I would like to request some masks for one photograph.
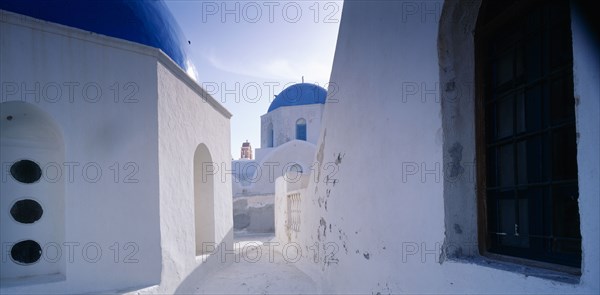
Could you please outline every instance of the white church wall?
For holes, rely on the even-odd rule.
[[[440,102],[440,63],[438,57],[438,29],[443,1],[429,1],[419,6],[411,1],[382,1],[371,3],[350,1],[345,3],[331,79],[338,85],[337,103],[325,105],[323,125],[317,147],[316,162],[336,164],[336,173],[331,175],[321,167],[311,179],[301,203],[301,228],[289,241],[300,245],[304,259],[298,265],[322,283],[325,293],[573,293],[598,293],[598,264],[598,193],[600,164],[598,152],[598,64],[597,51],[579,20],[572,18],[575,88],[579,103],[577,107],[578,156],[582,245],[583,257],[582,274],[580,280],[563,274],[551,278],[551,273],[541,271],[535,276],[535,270],[514,264],[490,260],[475,253],[475,258],[446,259],[442,250],[446,235],[444,198],[448,198],[444,180],[448,176],[443,168],[445,139],[442,121],[444,102]],[[285,212],[276,200],[277,236],[284,242],[280,231]]]
[[[232,179],[233,197],[240,196],[246,194],[248,188],[253,182],[253,177],[255,172],[259,166],[258,160],[248,160],[244,159],[242,160],[235,160],[231,161]]]
[[[261,159],[263,158],[275,148],[260,147],[262,148],[257,148],[254,150],[255,154],[255,159]]]
[[[276,178],[275,187],[274,212],[275,210],[274,219],[274,224],[275,234],[276,238],[279,243],[284,243],[291,242],[291,238],[288,239],[287,233],[288,233],[286,226],[287,218],[287,204],[285,196],[288,192],[287,183],[282,177]]]
[[[293,229],[292,220],[288,207],[290,200],[288,200],[288,195],[292,194],[296,194],[300,196],[300,206],[302,202],[302,197],[308,196],[306,191],[310,178],[315,176],[311,173],[305,174],[302,175],[298,181],[289,181],[289,180],[297,177],[290,175],[285,177],[281,176],[276,179],[274,207],[276,213],[274,217],[275,223],[275,231],[276,237],[281,247],[292,245],[292,240],[297,241],[298,237],[298,232]],[[295,220],[295,222],[301,224],[301,220]],[[314,274],[314,270],[306,272]]]
[[[232,244],[233,235],[231,187],[231,175],[221,170],[223,166],[228,168],[231,162],[229,113],[221,106],[215,107],[213,99],[203,100],[204,91],[173,64],[161,62],[158,66],[158,89],[159,163],[160,169],[161,236],[163,263],[162,280],[157,292],[173,292],[181,281],[187,277],[192,271],[196,271],[203,266],[204,258],[197,257],[197,247],[195,241],[195,214],[202,214],[208,211],[194,212],[194,186],[203,186],[204,179],[194,184],[194,155],[199,145],[204,145],[209,153],[212,162],[201,161],[195,165],[205,165],[199,168],[202,174],[213,178],[213,193],[212,223],[204,226],[210,226],[214,236],[212,240],[206,240],[205,251],[223,242],[228,245]],[[197,208],[202,208],[202,201]]]
[[[275,179],[287,172],[296,164],[302,167],[303,172],[308,173],[313,166],[313,160],[316,150],[315,145],[307,141],[293,140],[279,146],[261,160],[258,164],[258,168],[253,177],[255,180],[248,190],[248,194],[256,193],[257,194],[275,194]],[[296,181],[296,179],[300,179],[300,175],[292,175],[291,181]]]
[[[292,140],[273,149],[263,158],[256,161],[234,161],[234,164],[238,164],[240,171],[251,168],[255,171],[253,175],[249,176],[249,184],[243,186],[234,182],[234,219],[236,230],[244,230],[248,232],[257,232],[261,233],[274,231],[274,207],[275,183],[277,178],[292,170],[289,174],[287,180],[292,183],[301,182],[302,176],[309,173],[314,166],[312,162],[316,150],[314,145],[310,142],[298,140]],[[297,173],[298,166],[304,173]]]
[[[307,141],[316,144],[318,139],[322,116],[323,108],[323,104],[308,104],[310,105],[286,106],[280,107],[261,116],[261,149],[256,149],[256,158],[262,154],[259,150],[264,148],[268,148],[269,124],[273,126],[273,140],[274,148],[296,138],[296,121],[301,118],[306,119],[307,131]]]
[[[233,199],[233,210],[234,230],[238,233],[274,233],[274,194],[265,194],[263,195],[241,196]]]
[[[199,146],[205,145],[210,157],[198,157],[200,165],[210,159],[199,171],[213,177],[213,188],[212,224],[209,232],[214,243],[226,242],[231,246],[232,232],[231,182],[221,178],[221,163],[230,163],[230,113],[209,96],[164,54],[156,49],[6,12],[0,10],[0,78],[3,120],[8,103],[22,101],[39,109],[53,121],[63,136],[64,152],[45,159],[32,152],[21,156],[37,158],[44,174],[39,183],[32,184],[29,193],[36,194],[36,187],[55,180],[48,171],[57,166],[62,167],[60,180],[64,185],[64,241],[57,241],[64,261],[57,274],[15,279],[3,275],[0,285],[1,293],[79,293],[99,291],[121,292],[151,286],[141,292],[173,293],[190,273],[203,270],[213,257],[196,256],[194,188],[201,188],[201,198],[205,197],[202,184],[194,180],[194,153]],[[3,166],[2,194],[24,192],[26,185],[12,191],[7,170],[14,160],[13,154],[5,155],[3,146],[2,160]],[[29,227],[25,234],[35,235],[38,223]],[[55,259],[51,252],[44,250],[41,259]],[[3,247],[3,264],[11,261]],[[2,235],[2,246],[13,243]],[[58,234],[62,226],[56,223]],[[57,158],[64,154],[64,161]]]
[[[1,280],[2,293],[42,293],[83,292],[120,289],[159,283],[161,267],[158,185],[158,147],[156,87],[156,51],[145,47],[1,11],[0,16],[0,75],[2,90],[0,107],[4,110],[4,103],[22,101],[40,109],[51,118],[64,137],[64,160],[39,163],[44,173],[38,185],[54,181],[53,169],[59,166],[61,175],[57,181],[64,183],[64,225],[57,225],[57,232],[64,230],[64,242],[58,241],[61,258],[67,260],[61,270],[62,277],[37,276],[22,280]],[[50,248],[42,253],[42,259],[55,260],[51,254]],[[2,263],[11,263],[11,259],[6,259],[7,251],[3,250]],[[5,159],[3,154],[3,174],[6,163],[15,159]]]

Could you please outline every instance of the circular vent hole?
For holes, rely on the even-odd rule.
[[[16,262],[20,264],[31,264],[37,262],[40,258],[42,254],[42,250],[39,244],[32,240],[26,240],[18,243],[12,246],[11,251],[11,258]]]
[[[21,160],[16,162],[11,166],[10,171],[11,175],[18,181],[24,183],[33,183],[37,181],[41,178],[42,172],[40,166],[36,163],[30,160]]]
[[[29,199],[20,200],[15,202],[10,211],[11,216],[17,221],[21,223],[30,224],[35,222],[41,218],[43,214],[43,208],[39,203],[34,200]]]

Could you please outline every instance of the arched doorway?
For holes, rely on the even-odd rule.
[[[206,251],[214,248],[215,236],[214,196],[214,172],[217,168],[215,163],[213,163],[212,158],[208,149],[205,144],[199,144],[194,155],[194,207],[195,235],[196,255],[208,254]]]
[[[2,164],[2,185],[0,191],[0,238],[3,254],[0,272],[2,280],[42,275],[65,273],[65,254],[62,248],[65,241],[65,189],[64,142],[60,129],[51,117],[35,105],[18,101],[0,103],[0,157]]]

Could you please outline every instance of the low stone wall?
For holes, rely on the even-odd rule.
[[[274,233],[274,194],[269,194],[267,195],[259,195],[234,197],[233,202],[233,208],[234,230],[237,232],[262,233]]]

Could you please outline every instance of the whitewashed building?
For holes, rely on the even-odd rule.
[[[600,59],[596,17],[590,4],[583,1],[345,1],[331,79],[338,86],[337,103],[326,103],[315,162],[336,164],[335,175],[321,169],[314,171],[305,187],[289,187],[283,179],[278,180],[276,200],[276,231],[279,241],[300,247],[304,267],[325,293],[399,294],[447,293],[506,294],[598,294],[600,287],[600,153]]]
[[[234,226],[236,230],[248,232],[274,232],[274,222],[273,207],[275,188],[275,179],[290,172],[288,182],[299,182],[302,175],[309,173],[314,167],[312,161],[316,152],[315,147],[320,130],[323,110],[327,94],[326,90],[317,85],[308,83],[298,83],[285,88],[273,101],[270,105],[267,113],[261,116],[261,148],[255,150],[255,160],[244,160],[232,161],[234,176],[233,185],[234,208]]]
[[[151,292],[172,293],[188,274],[203,268],[203,257],[215,244],[232,240],[232,218],[231,183],[219,181],[215,164],[230,161],[230,113],[204,91],[186,71],[191,70],[175,23],[162,2],[100,1],[76,2],[42,1],[35,3],[3,0],[0,12],[0,155],[2,166],[0,198],[0,242],[2,249],[0,268],[0,293],[58,293],[123,292],[149,287]]]
[[[293,265],[312,278],[304,281],[322,293],[381,294],[415,293],[598,294],[600,290],[600,87],[600,53],[592,5],[577,1],[527,1],[459,0],[401,1],[345,1],[331,79],[336,86],[335,102],[276,106],[263,116],[261,149],[256,150],[255,172],[246,168],[247,193],[268,190],[251,181],[278,176],[274,189],[275,232],[285,260],[270,264],[282,271],[274,276],[283,282]],[[251,268],[224,267],[231,261],[213,253],[230,253],[234,226],[231,192],[236,192],[217,163],[230,163],[229,114],[187,74],[192,72],[177,40],[175,48],[155,41],[180,39],[160,2],[148,2],[142,10],[131,9],[139,2],[111,1],[120,7],[105,7],[92,0],[77,8],[94,12],[65,14],[83,23],[106,11],[121,12],[139,28],[153,22],[148,32],[133,32],[150,39],[131,39],[44,18],[62,16],[47,6],[28,13],[9,0],[0,2],[0,157],[3,169],[0,192],[0,293],[79,293],[90,292],[191,293],[200,290],[196,282],[205,277],[237,276],[252,273],[254,280],[264,279]],[[310,118],[289,110],[315,107],[312,132]],[[212,248],[223,241],[228,249]],[[270,260],[270,252],[260,259]]]

